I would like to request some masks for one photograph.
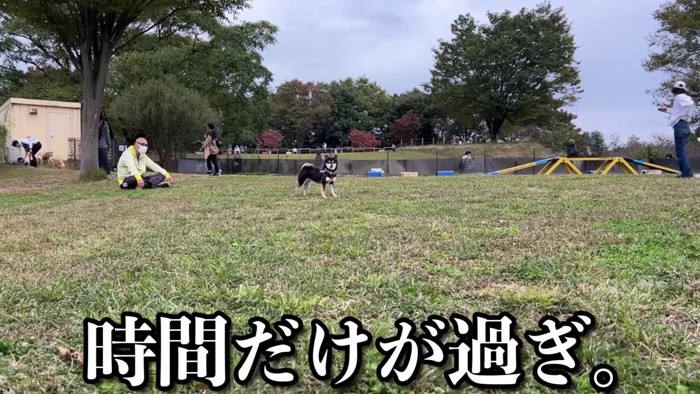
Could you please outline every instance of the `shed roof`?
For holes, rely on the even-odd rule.
[[[27,105],[49,107],[72,108],[81,109],[81,103],[77,102],[52,101],[48,100],[41,100],[18,98],[11,98],[5,102],[3,106],[8,103],[15,104],[22,104]]]

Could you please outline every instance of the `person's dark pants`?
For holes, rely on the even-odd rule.
[[[36,158],[39,151],[41,150],[42,146],[40,142],[38,142],[32,146],[32,153],[30,159],[30,166],[33,167],[38,167],[38,164]]]
[[[160,174],[156,174],[148,176],[143,176],[142,178],[144,182],[144,189],[150,189],[155,188],[165,181],[165,177]],[[138,182],[134,176],[130,176],[125,178],[121,186],[122,189],[138,189]]]
[[[109,175],[111,172],[109,161],[108,150],[107,148],[99,148],[98,151],[99,166]]]
[[[686,151],[686,147],[691,133],[690,126],[686,121],[680,120],[674,127],[674,135],[676,151],[676,155],[679,161],[679,169],[681,172],[681,177],[693,177],[692,170]]]
[[[217,154],[211,154],[207,157],[207,161],[206,159],[208,173],[212,173],[212,166],[214,169],[213,174],[218,176],[219,172],[219,169],[217,157]]]

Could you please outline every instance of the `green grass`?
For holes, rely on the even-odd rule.
[[[511,312],[517,320],[519,338],[546,314],[564,318],[581,309],[594,314],[598,325],[579,348],[582,370],[574,376],[575,392],[592,393],[587,374],[598,363],[614,365],[621,380],[619,393],[700,393],[700,212],[697,181],[662,177],[568,177],[508,177],[340,178],[337,191],[341,198],[322,200],[315,185],[309,197],[291,196],[294,179],[275,176],[176,176],[177,184],[171,189],[126,192],[117,190],[115,180],[81,184],[76,172],[0,166],[0,379],[1,392],[127,392],[115,379],[93,387],[83,383],[80,363],[59,357],[60,348],[82,350],[82,319],[109,317],[118,321],[122,311],[133,311],[153,320],[157,312],[225,312],[232,320],[235,333],[245,333],[248,319],[259,315],[273,322],[288,313],[300,316],[306,327],[297,343],[297,356],[286,363],[301,375],[296,392],[333,392],[327,384],[314,380],[306,359],[312,318],[322,319],[335,334],[341,319],[353,315],[376,337],[395,335],[394,320],[405,316],[418,324],[431,315]],[[375,369],[382,359],[374,345],[364,353],[363,368],[349,392],[449,392],[440,368],[424,366],[418,379],[408,388],[378,382]],[[526,375],[522,393],[549,392],[533,379],[534,348],[525,341],[522,360]],[[232,382],[231,392],[277,392],[258,378],[245,389]],[[197,383],[180,388],[180,392],[203,392]],[[232,370],[241,355],[233,348]],[[338,373],[342,354],[334,351]]]

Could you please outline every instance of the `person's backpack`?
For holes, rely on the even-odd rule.
[[[223,147],[223,143],[219,140],[218,135],[219,134],[215,131],[212,131],[211,135],[210,135],[214,143],[218,149],[221,149]]]

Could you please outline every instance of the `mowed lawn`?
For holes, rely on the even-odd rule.
[[[125,386],[113,379],[95,387],[83,383],[80,363],[60,355],[62,349],[83,350],[82,319],[110,317],[119,323],[121,311],[137,312],[155,323],[156,313],[223,311],[232,319],[234,334],[249,334],[248,319],[260,316],[274,323],[286,313],[300,317],[306,326],[296,343],[296,357],[283,364],[299,372],[300,382],[289,390],[299,392],[333,392],[327,382],[316,381],[310,372],[308,358],[311,319],[321,319],[333,333],[340,333],[339,321],[348,316],[358,318],[375,339],[396,335],[395,321],[404,316],[419,325],[430,315],[510,312],[517,320],[525,378],[521,392],[549,392],[533,378],[534,350],[522,335],[547,314],[565,319],[578,310],[593,313],[598,327],[584,338],[578,353],[583,368],[574,378],[574,391],[592,394],[587,373],[601,362],[614,366],[621,380],[618,393],[700,393],[700,181],[669,177],[515,176],[500,177],[340,178],[337,188],[340,199],[321,200],[316,184],[307,198],[292,195],[294,178],[273,176],[177,176],[178,184],[170,189],[125,192],[117,190],[115,180],[82,185],[74,172],[0,166],[0,392],[126,392]],[[374,343],[365,350],[362,368],[349,392],[450,392],[441,368],[425,365],[415,382],[406,388],[378,381],[376,368],[383,359]],[[257,377],[245,388],[231,380],[230,392],[281,392]],[[190,384],[179,392],[203,392],[200,384]],[[336,377],[344,354],[334,351]],[[232,348],[232,373],[242,354]],[[451,328],[446,341],[455,340]]]

